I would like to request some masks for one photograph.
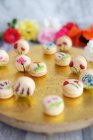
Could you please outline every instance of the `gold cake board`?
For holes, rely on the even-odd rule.
[[[41,46],[35,46],[37,47],[32,47],[28,55],[30,57],[31,57],[32,61],[43,61],[47,64],[48,71],[47,75],[39,78],[35,78],[30,75],[26,73],[25,76],[28,76],[34,79],[36,84],[36,89],[34,94],[33,97],[25,98],[18,98],[15,96],[9,99],[5,100],[0,100],[0,121],[20,129],[28,130],[34,132],[46,133],[48,134],[60,132],[65,132],[73,130],[77,130],[83,128],[84,128],[93,124],[93,90],[84,90],[84,92],[82,96],[78,98],[74,99],[71,99],[63,96],[62,85],[63,81],[67,79],[68,78],[74,78],[79,79],[79,75],[72,74],[70,70],[69,66],[65,67],[60,67],[55,65],[54,59],[54,55],[44,55]],[[43,113],[43,109],[42,102],[44,97],[48,95],[55,95],[55,94],[60,96],[64,98],[65,107],[64,112],[60,115],[56,117],[52,117],[48,116]],[[19,77],[24,75],[24,73],[19,72],[15,69],[14,64],[15,57],[18,55],[16,52],[12,51],[10,53],[9,51],[10,59],[9,66],[0,68],[0,80],[3,79],[8,79],[14,84],[15,80]],[[72,48],[69,53],[73,57],[82,54],[83,50],[78,48]],[[93,64],[89,62],[88,67],[89,68],[93,68]]]

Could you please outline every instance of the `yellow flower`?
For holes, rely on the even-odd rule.
[[[38,33],[39,31],[39,27],[37,23],[35,21],[31,20],[32,21],[25,19],[21,21],[19,21],[16,25],[16,29],[18,29],[18,30],[21,34],[22,38],[28,40],[37,40]]]

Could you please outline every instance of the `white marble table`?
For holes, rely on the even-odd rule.
[[[32,18],[36,19],[40,22],[41,21],[45,18],[56,18],[60,19],[61,23],[63,24],[69,21],[73,21],[80,24],[80,26],[86,27],[88,25],[92,23],[93,23],[93,1],[91,0],[90,1],[86,0],[43,0],[0,0],[0,31],[2,31],[4,30],[6,26],[6,22],[7,22],[13,18],[16,17],[20,19],[24,18],[28,18],[32,19]],[[78,131],[65,133],[53,135],[48,136],[48,135],[41,134],[37,134],[20,130],[11,127],[5,124],[1,123],[0,124],[0,140],[43,140],[93,140],[93,127],[91,127],[81,130]],[[11,47],[4,45],[4,47],[3,48],[7,50]]]

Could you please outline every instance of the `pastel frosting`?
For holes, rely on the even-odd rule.
[[[31,71],[34,73],[41,73],[46,72],[46,68],[47,70],[46,65],[46,64],[42,62],[35,62],[31,64],[30,67]]]
[[[9,98],[13,96],[13,92],[12,87],[10,81],[6,80],[0,80],[0,98],[3,99]]]
[[[45,98],[43,102],[45,115],[46,114],[51,116],[55,116],[58,115],[63,112],[64,107],[64,103],[61,97],[56,95],[50,95],[46,97]]]
[[[3,50],[0,50],[0,66],[4,66],[8,64],[9,60],[9,56],[7,52]]]

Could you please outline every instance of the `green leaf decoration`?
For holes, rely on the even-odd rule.
[[[39,72],[43,70],[44,68],[44,66],[42,65],[37,66],[39,67],[34,68],[35,73],[36,72]]]
[[[6,89],[11,89],[11,87],[9,86],[7,86]]]
[[[15,28],[16,22],[17,24],[17,19],[15,18],[10,22],[8,22],[8,27]]]
[[[15,25],[17,23],[17,19],[15,17],[12,21],[13,24]]]
[[[62,56],[61,60],[65,60],[70,57],[67,55],[63,57]]]
[[[51,103],[49,107],[51,108],[55,107],[59,107],[62,103],[61,101],[57,101],[56,103]]]
[[[4,39],[3,38],[3,32],[0,32],[0,40]]]

